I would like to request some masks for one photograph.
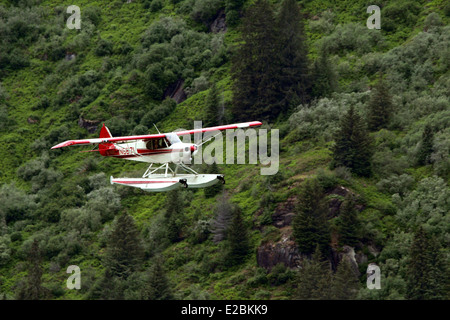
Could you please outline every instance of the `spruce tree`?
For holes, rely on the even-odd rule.
[[[42,280],[43,270],[41,266],[42,262],[42,254],[37,240],[35,239],[32,244],[31,249],[27,257],[28,261],[28,274],[25,283],[19,287],[17,295],[17,300],[38,300],[46,298],[48,293],[48,290],[42,286]]]
[[[306,300],[326,300],[331,298],[331,290],[332,274],[329,262],[322,258],[321,250],[317,246],[310,260],[309,259],[305,259],[302,266],[298,272],[296,282],[297,288],[294,297],[295,299]]]
[[[163,262],[161,257],[156,257],[153,264],[149,270],[148,275],[148,281],[144,289],[144,294],[148,300],[168,300],[173,299],[173,295],[170,283],[163,266]]]
[[[244,261],[249,251],[249,238],[247,228],[244,222],[241,210],[238,206],[234,206],[232,212],[232,217],[229,226],[227,230],[227,236],[228,250],[225,261],[226,265],[231,266],[238,265]]]
[[[306,254],[312,254],[318,245],[323,254],[328,254],[330,239],[330,235],[329,224],[327,219],[328,209],[328,205],[325,199],[323,190],[316,179],[311,179],[305,181],[301,189],[296,210],[296,214],[293,220],[293,234],[300,252]]]
[[[386,128],[390,120],[393,108],[391,95],[390,95],[388,86],[383,79],[381,73],[377,82],[373,88],[368,106],[368,128],[372,131],[376,131],[382,128]]]
[[[350,263],[347,258],[343,258],[338,265],[336,272],[333,276],[332,282],[331,293],[331,299],[340,300],[351,300],[356,298],[358,291],[359,287],[359,283],[358,276],[352,268]]]
[[[219,96],[219,91],[215,83],[213,83],[210,88],[208,93],[206,97],[206,104],[205,102],[206,110],[205,119],[202,124],[206,127],[216,126],[219,125],[219,113],[220,115],[219,108],[220,101]]]
[[[139,269],[143,258],[143,247],[139,231],[136,226],[133,218],[127,214],[123,214],[118,217],[114,228],[109,239],[106,251],[106,259],[105,263],[107,276],[115,278],[127,279],[131,274]]]
[[[415,233],[411,247],[410,252],[407,276],[407,298],[413,300],[438,300],[448,298],[448,277],[442,255],[440,251],[441,247],[438,241],[426,233],[423,227],[419,227]]]
[[[315,97],[325,97],[329,96],[336,90],[337,86],[337,76],[334,67],[331,62],[329,58],[327,53],[327,49],[321,48],[319,51],[319,57],[314,61],[312,75],[313,79],[314,79],[312,87],[312,95]]]
[[[340,167],[338,166],[348,167],[354,173],[361,176],[371,176],[371,161],[373,153],[372,146],[372,140],[360,115],[356,111],[352,105],[347,113],[342,118],[339,129],[335,135],[335,144],[332,150],[333,152],[333,160],[331,164],[332,167]]]
[[[248,119],[257,119],[262,120],[273,119],[279,114],[282,98],[280,92],[279,78],[278,49],[276,34],[276,23],[272,6],[267,0],[257,0],[254,4],[247,9],[242,21],[241,29],[242,41],[233,54],[232,61],[231,75],[233,80],[233,88],[232,111],[233,116],[236,121],[248,121]]]
[[[308,51],[305,40],[305,34],[303,24],[303,18],[301,14],[296,0],[285,0],[281,3],[281,7],[277,19],[277,42],[279,46],[278,60],[280,71],[280,88],[283,101],[280,112],[287,112],[291,103],[297,104],[301,103],[305,104],[309,99],[309,95],[311,84],[310,78],[309,63],[307,55]]]
[[[166,210],[165,213],[165,222],[167,230],[167,234],[168,238],[171,242],[176,242],[181,240],[181,232],[184,222],[184,207],[183,200],[182,196],[178,190],[174,190],[167,193],[165,205]]]
[[[246,0],[225,0],[225,6],[226,22],[228,26],[235,26],[239,23],[240,12],[245,1]]]
[[[228,226],[229,226],[232,216],[233,209],[227,198],[224,193],[218,200],[215,211],[215,215],[214,219],[212,223],[213,242],[218,243],[225,239],[226,239]]]
[[[422,134],[422,138],[420,144],[420,146],[417,157],[417,161],[418,165],[425,165],[430,163],[430,155],[432,154],[433,150],[433,143],[434,133],[432,128],[430,124],[426,124],[424,130]]]
[[[357,212],[355,208],[355,202],[353,197],[350,193],[345,199],[341,206],[339,216],[338,223],[339,239],[339,243],[341,246],[346,245],[354,247],[358,242],[358,232],[360,225]]]

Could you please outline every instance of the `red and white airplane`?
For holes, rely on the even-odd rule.
[[[141,178],[115,178],[111,177],[111,184],[117,184],[130,186],[140,188],[146,191],[168,191],[182,186],[192,188],[198,188],[211,186],[219,181],[225,182],[223,175],[217,174],[199,174],[183,163],[183,159],[189,158],[195,155],[198,150],[199,145],[192,143],[183,143],[178,136],[200,133],[253,127],[263,125],[258,121],[249,122],[212,127],[166,133],[132,136],[113,137],[108,129],[104,124],[100,131],[100,138],[77,140],[68,140],[52,147],[51,149],[60,148],[75,145],[87,145],[98,144],[98,150],[91,151],[99,151],[101,155],[111,157],[150,163],[149,167]],[[178,174],[177,171],[180,167],[191,174]],[[174,171],[168,163],[175,163],[176,167]],[[152,169],[153,164],[162,164],[161,166]],[[165,173],[156,173],[162,169]]]

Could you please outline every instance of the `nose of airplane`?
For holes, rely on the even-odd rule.
[[[192,155],[195,155],[196,154],[198,150],[198,146],[194,144],[190,146],[190,148]]]

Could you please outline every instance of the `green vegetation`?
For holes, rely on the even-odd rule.
[[[1,0],[0,7],[0,142],[3,149],[0,165],[0,299],[420,299],[449,299],[448,281],[450,217],[450,85],[449,36],[450,7],[444,0],[399,0],[374,2],[381,7],[381,30],[367,30],[367,1],[338,1],[148,0],[78,1],[82,15],[81,30],[66,28],[66,4],[58,0]],[[104,122],[115,136],[156,132],[153,124],[165,132],[179,128],[192,129],[194,119],[210,125],[241,121],[264,120],[264,128],[280,129],[280,169],[275,176],[260,176],[261,165],[202,165],[198,172],[225,174],[226,184],[206,189],[184,189],[167,193],[153,193],[109,184],[109,176],[141,176],[146,164],[107,158],[83,148],[49,149],[63,140],[97,137]],[[297,248],[302,269],[293,268],[284,261],[264,261],[264,250],[287,244]],[[367,290],[365,272],[370,262],[381,267],[382,289]],[[78,265],[82,272],[82,290],[67,290],[67,266]],[[358,258],[356,262],[350,259],[352,250]]]

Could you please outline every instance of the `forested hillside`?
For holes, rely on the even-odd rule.
[[[0,0],[0,269],[0,299],[449,299],[450,227],[450,4],[443,0],[341,0],[121,0],[105,1],[79,0],[74,4],[81,9],[81,29],[69,29],[67,7],[72,4],[57,0]],[[225,174],[226,184],[203,189],[181,189],[160,194],[110,184],[109,177],[139,177],[147,169],[145,164],[103,157],[84,146],[50,150],[61,141],[97,137],[104,122],[114,136],[156,133],[155,124],[162,133],[180,128],[191,129],[199,119],[207,126],[247,121],[263,121],[263,129],[279,129],[280,165],[276,175],[260,175],[261,164],[235,164],[193,165],[200,172]],[[369,29],[366,24],[370,4],[381,7],[381,29]],[[81,269],[81,289],[67,288],[67,268],[73,264]],[[379,266],[381,289],[367,288],[367,268]]]

